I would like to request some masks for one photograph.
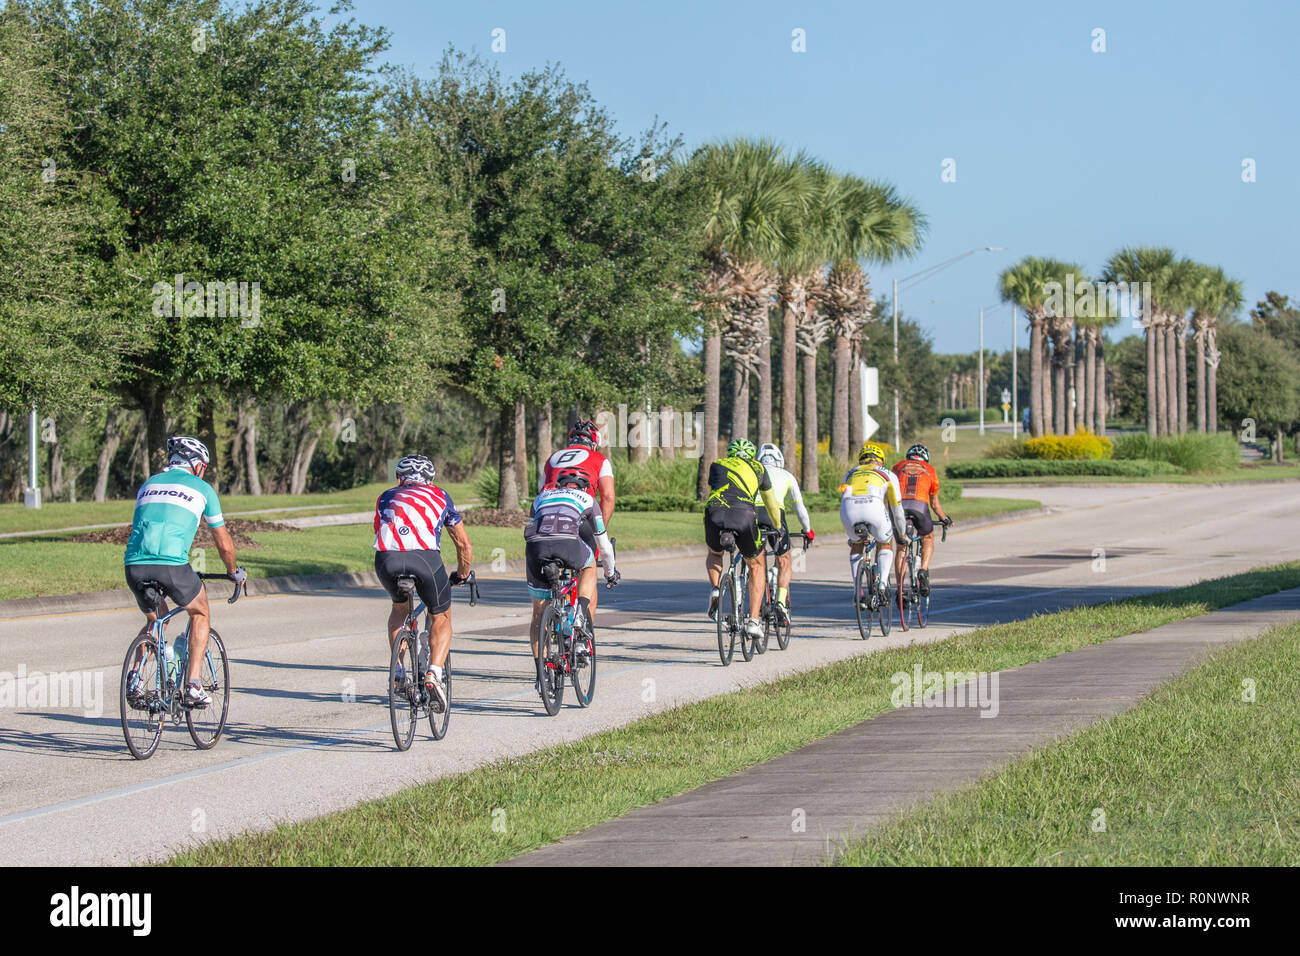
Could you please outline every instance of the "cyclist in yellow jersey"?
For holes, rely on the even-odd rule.
[[[765,585],[762,553],[756,518],[755,502],[760,496],[769,515],[774,517],[780,515],[780,508],[772,492],[771,480],[764,466],[756,460],[756,448],[747,438],[736,438],[728,444],[726,456],[711,463],[709,474],[710,493],[706,502],[704,521],[706,542],[709,552],[706,561],[711,590],[708,614],[711,619],[716,616],[719,598],[719,584],[723,568],[721,537],[723,532],[732,532],[737,547],[749,567],[750,613],[744,625],[750,638],[761,639],[763,631],[759,619]]]
[[[786,520],[785,506],[787,499],[791,501],[808,542],[812,541],[815,537],[807,510],[804,504],[798,482],[794,475],[784,468],[784,459],[779,447],[772,443],[764,443],[758,450],[758,459],[765,467],[771,479],[773,495],[781,509],[779,525],[780,535],[775,546],[778,575],[776,607],[783,624],[789,622],[788,593],[792,577],[791,542]],[[778,528],[777,524],[766,521],[766,511],[756,509],[759,528]],[[759,503],[756,497],[755,506]]]
[[[864,523],[877,544],[876,598],[883,602],[885,588],[892,567],[893,551],[889,545],[895,533],[902,536],[906,521],[901,508],[901,493],[897,476],[884,466],[885,449],[877,443],[867,441],[860,452],[858,465],[847,473],[839,489],[842,495],[840,517],[849,539],[851,580],[856,580],[857,569],[865,548],[865,541],[860,539],[854,529],[855,524]]]

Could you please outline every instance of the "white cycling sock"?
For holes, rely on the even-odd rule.
[[[431,670],[438,681],[441,681],[443,678],[443,668],[436,665],[431,666]]]
[[[877,570],[879,582],[883,585],[888,582],[890,570],[892,565],[893,553],[891,548],[879,547]]]

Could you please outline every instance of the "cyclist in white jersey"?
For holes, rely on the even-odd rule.
[[[788,600],[789,588],[792,576],[791,546],[785,511],[787,497],[792,502],[802,530],[811,544],[815,536],[796,476],[784,468],[784,458],[779,447],[772,443],[764,443],[758,450],[757,458],[766,468],[771,480],[773,495],[781,508],[780,521],[780,535],[775,547],[778,569],[777,610],[784,624],[789,621]],[[765,509],[754,508],[760,528],[773,528]]]

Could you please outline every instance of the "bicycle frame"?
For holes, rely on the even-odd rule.
[[[184,661],[175,659],[176,669],[175,681],[169,679],[166,664],[166,650],[168,646],[165,631],[167,623],[174,617],[185,612],[185,608],[177,606],[153,622],[149,627],[154,641],[154,651],[159,662],[156,677],[156,689],[160,704],[166,704],[160,711],[165,711],[175,723],[179,723],[183,713],[181,692],[188,678],[189,653],[188,646],[190,627],[188,622],[176,640],[185,639],[187,643],[187,653]],[[205,648],[205,656],[208,667],[213,667],[209,648]],[[143,661],[142,657],[135,662],[137,670]],[[174,647],[176,642],[172,642],[170,646]]]

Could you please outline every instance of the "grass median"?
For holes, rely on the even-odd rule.
[[[1160,687],[1133,709],[1105,720],[1027,757],[970,788],[947,795],[880,828],[835,858],[836,865],[974,866],[979,865],[1292,866],[1300,856],[1300,753],[1294,745],[1300,734],[1300,622],[1279,627],[1250,642],[1221,649],[1205,663]],[[1255,699],[1243,700],[1246,679]]]
[[[344,811],[200,847],[173,858],[172,863],[195,865],[483,865],[498,862],[788,752],[889,710],[893,674],[914,669],[949,671],[999,670],[1043,659],[1300,584],[1300,561],[1183,587],[964,632],[936,644],[893,649],[845,660],[762,686],[685,705],[573,743],[492,763],[460,775],[431,781]]]
[[[123,548],[119,545],[76,542],[68,540],[74,532],[58,532],[44,537],[0,539],[0,599],[107,590],[124,587],[122,566]],[[264,531],[251,534],[260,547],[239,550],[238,559],[253,578],[373,570],[372,532],[368,524],[322,526],[298,531]],[[611,525],[621,551],[703,542],[702,515],[688,512],[619,512]],[[520,529],[474,525],[472,510],[467,520],[477,565],[487,566],[495,554],[512,559],[523,557],[523,538]],[[1036,501],[995,498],[975,498],[955,500],[949,509],[956,520],[1040,506]],[[821,531],[840,531],[838,513],[814,513],[814,529]],[[214,549],[205,550],[205,567],[210,570],[222,568],[219,556]],[[373,507],[373,497],[364,507]]]

